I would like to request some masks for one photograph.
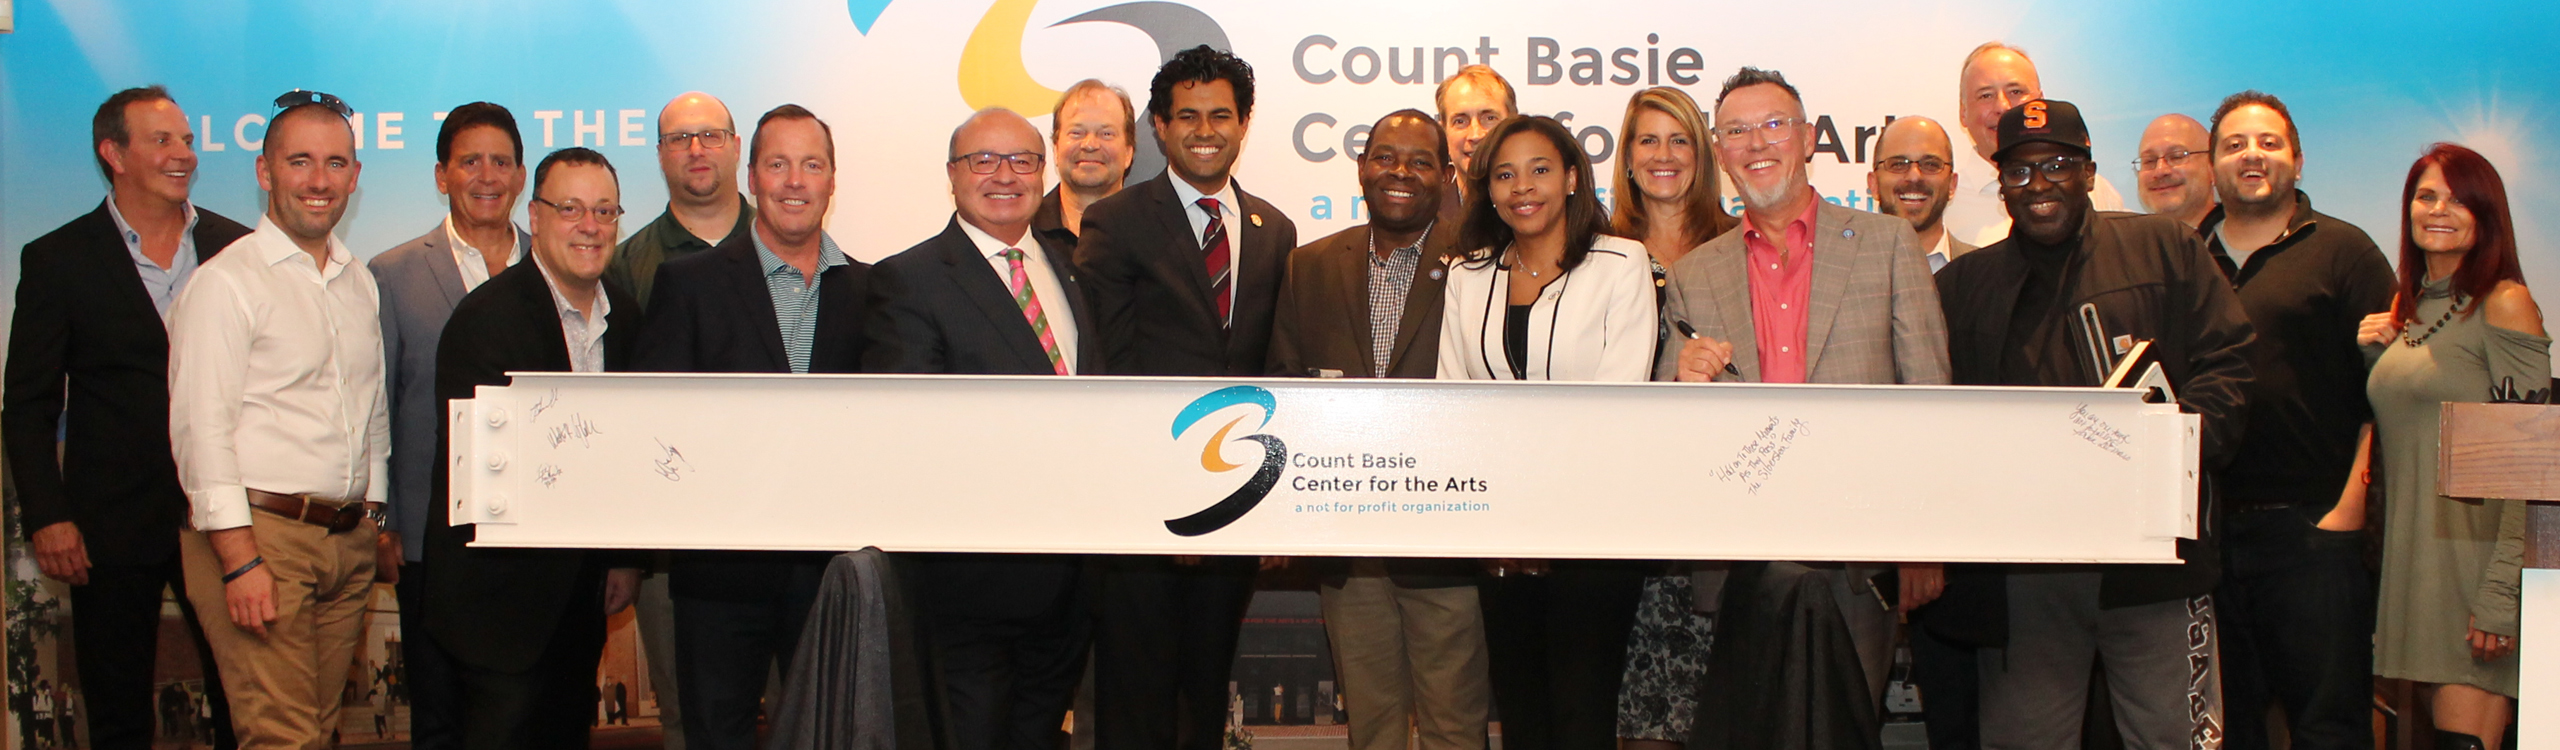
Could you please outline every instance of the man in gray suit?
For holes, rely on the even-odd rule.
[[[1664,342],[1656,380],[1810,383],[1945,384],[1950,378],[1944,322],[1927,262],[1910,222],[1827,204],[1810,185],[1805,171],[1814,140],[1799,94],[1776,72],[1745,68],[1726,81],[1715,106],[1712,138],[1718,163],[1737,186],[1746,208],[1741,231],[1727,232],[1679,260],[1671,270],[1664,311],[1669,333],[1688,340]],[[1790,733],[1836,731],[1873,737],[1880,724],[1880,703],[1896,619],[1875,582],[1886,566],[1749,561],[1699,576],[1698,603],[1719,613],[1717,638],[1689,745],[1758,746],[1809,741]],[[1788,640],[1787,632],[1844,632],[1852,650],[1814,639]],[[1769,686],[1803,678],[1805,691],[1779,691]],[[1782,694],[1802,704],[1779,704]]]
[[[1902,217],[1911,223],[1932,272],[1977,247],[1953,236],[1944,225],[1945,212],[1960,183],[1953,162],[1951,138],[1941,124],[1923,116],[1893,117],[1878,137],[1875,157],[1868,181],[1869,191],[1884,215]]]
[[[433,502],[431,483],[438,462],[437,431],[444,414],[434,394],[437,348],[447,319],[465,294],[522,258],[531,238],[510,219],[526,179],[518,122],[504,106],[478,101],[450,111],[438,130],[435,184],[451,205],[446,219],[424,235],[380,255],[367,264],[380,289],[382,331],[393,434],[385,559],[378,565],[382,579],[395,583],[403,626],[402,650],[410,685],[412,746],[420,750],[461,747],[451,659],[425,632],[424,532]]]

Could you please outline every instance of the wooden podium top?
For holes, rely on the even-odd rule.
[[[2531,510],[2531,524],[2528,531],[2526,566],[2542,568],[2560,568],[2560,406],[2525,404],[2444,403],[2438,469],[2439,491],[2446,496],[2534,500]]]

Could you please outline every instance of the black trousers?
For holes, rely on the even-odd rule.
[[[1626,650],[1645,576],[1660,565],[1647,563],[1559,560],[1543,575],[1514,574],[1482,578],[1479,584],[1495,704],[1504,750],[1613,750],[1617,745],[1617,703],[1626,661]]]
[[[776,568],[785,571],[780,594],[752,599],[718,599],[678,595],[671,597],[674,605],[676,657],[684,740],[688,750],[755,750],[761,704],[772,670],[788,671],[823,575],[824,564],[793,564]],[[583,723],[592,711],[591,704],[579,719]]]
[[[1928,608],[1923,606],[1913,625],[1906,629],[1913,656],[1911,679],[1919,691],[1930,750],[1977,750],[1980,746],[1978,656],[1974,647],[1940,638],[1920,623],[1926,616]]]
[[[404,690],[411,709],[409,725],[410,747],[414,750],[461,750],[464,746],[457,712],[458,698],[454,662],[426,631],[426,566],[420,562],[403,562],[395,588],[401,618]]]
[[[461,745],[472,750],[542,750],[586,748],[597,707],[597,670],[605,640],[605,619],[602,612],[602,571],[592,571],[580,578],[579,595],[572,597],[534,665],[519,673],[481,668],[464,662],[453,662]]]
[[[1070,592],[1045,611],[1029,617],[984,617],[939,606],[929,615],[935,667],[939,673],[949,735],[956,750],[1055,750],[1062,745],[1062,723],[1073,702],[1091,645],[1092,619],[1083,597]],[[928,591],[928,606],[939,603]]]
[[[164,590],[173,590],[200,661],[206,696],[212,708],[213,747],[228,750],[236,745],[219,673],[185,588],[179,558],[173,554],[165,562],[141,565],[91,565],[88,585],[70,587],[75,664],[85,696],[91,746],[108,750],[150,749],[160,717],[155,707],[155,673]],[[185,712],[192,721],[195,712],[190,708]]]
[[[2289,721],[2290,746],[2299,750],[2372,749],[2370,722],[2372,637],[2376,604],[2373,576],[2364,563],[2365,532],[2319,530],[2316,524],[2331,506],[2322,504],[2232,513],[2226,523],[2224,577],[2215,597],[2221,620],[2227,732],[2225,747],[2234,750],[2263,750],[2271,746],[2264,721],[2271,706],[2280,702]]]
[[[1232,672],[1242,620],[1250,601],[1258,561],[1251,557],[1206,557],[1197,565],[1178,565],[1165,556],[1121,556],[1097,561],[1095,660],[1096,747],[1100,750],[1220,750],[1225,725]]]

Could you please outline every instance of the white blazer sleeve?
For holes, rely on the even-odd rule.
[[[1649,265],[1641,259],[1643,250],[1640,246],[1634,249],[1636,256],[1618,259],[1608,286],[1610,296],[1604,303],[1602,330],[1604,340],[1599,367],[1593,380],[1606,382],[1641,382],[1649,380],[1652,373],[1659,326],[1659,312],[1652,285]]]

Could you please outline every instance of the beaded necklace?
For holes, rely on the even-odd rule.
[[[2404,329],[2401,335],[2401,342],[2405,345],[2411,347],[2417,347],[2433,336],[2448,322],[2455,312],[2463,307],[2464,297],[2459,294],[2454,294],[2447,309],[2436,322],[2429,327],[2425,333],[2413,337]]]

